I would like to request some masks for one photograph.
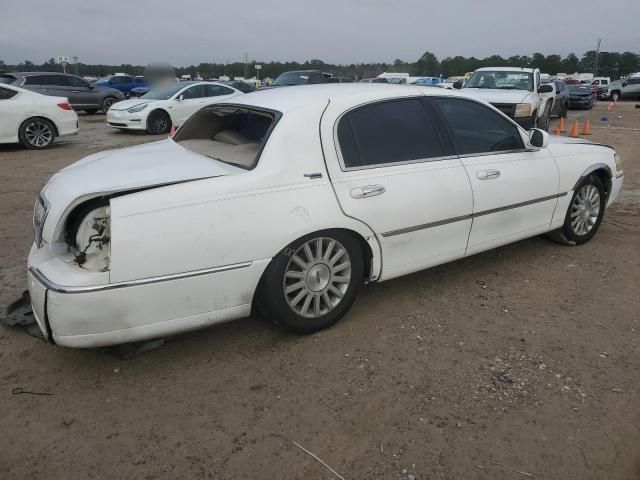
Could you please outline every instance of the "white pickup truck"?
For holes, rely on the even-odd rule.
[[[464,85],[458,82],[454,83],[454,88],[460,89],[466,95],[486,101],[510,117],[525,129],[538,128],[545,130],[549,129],[550,117],[554,101],[554,88],[550,85],[541,83],[540,73],[538,69],[511,67],[484,67],[476,70]]]

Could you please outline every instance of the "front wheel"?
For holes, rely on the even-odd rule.
[[[553,240],[566,244],[573,245],[579,245],[588,242],[596,233],[602,221],[604,213],[606,197],[604,184],[600,178],[596,174],[591,174],[582,181],[575,190],[562,227],[550,233],[549,237]]]
[[[333,325],[349,310],[356,296],[363,279],[364,263],[361,249],[358,240],[348,233],[337,230],[330,230],[321,233],[308,235],[294,242],[276,255],[265,272],[259,294],[259,304],[268,318],[289,331],[300,334],[310,334]]]
[[[621,98],[621,93],[618,91],[612,91],[611,96],[611,100],[616,101],[620,100]]]
[[[103,101],[101,107],[102,111],[106,114],[113,104],[117,102],[117,99],[113,97],[106,97]]]
[[[567,118],[569,106],[568,103],[564,103],[561,107],[560,113],[560,117],[565,118]]]
[[[166,111],[160,110],[155,110],[150,113],[147,119],[147,132],[151,134],[162,134],[169,133],[172,123],[171,119],[169,115]]]
[[[539,128],[545,131],[548,131],[549,129],[551,113],[550,111],[551,109],[548,103],[545,107],[542,117],[539,118],[537,122],[537,128]]]
[[[48,148],[53,144],[55,137],[55,128],[52,122],[43,118],[32,118],[27,120],[20,126],[19,133],[19,139],[22,145],[30,149],[38,150]]]

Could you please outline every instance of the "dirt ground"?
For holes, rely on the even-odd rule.
[[[331,329],[306,337],[291,336],[259,316],[172,338],[162,346],[127,361],[98,350],[75,350],[52,346],[16,328],[0,327],[0,479],[339,479],[294,442],[316,455],[346,479],[585,479],[640,479],[640,164],[640,109],[623,102],[611,113],[602,102],[589,114],[593,129],[592,140],[613,145],[625,160],[625,184],[622,196],[605,214],[603,225],[593,241],[581,247],[567,247],[534,238],[396,280],[365,287],[348,316]],[[15,146],[0,146],[0,307],[4,308],[24,291],[26,255],[32,239],[31,214],[36,194],[51,173],[95,151],[151,141],[154,137],[110,131],[102,115],[81,116],[81,133],[44,152],[31,152]],[[55,395],[12,395],[14,387]],[[585,112],[571,112],[571,118],[583,117]]]

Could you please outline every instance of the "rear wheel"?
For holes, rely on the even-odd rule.
[[[169,115],[166,111],[162,110],[153,110],[149,115],[147,119],[147,132],[151,134],[164,134],[169,132],[171,128],[172,123],[171,119]]]
[[[595,235],[602,221],[604,213],[606,197],[604,184],[600,178],[596,174],[591,174],[582,181],[575,190],[562,227],[548,234],[550,238],[561,243],[572,245],[577,245],[586,243]]]
[[[44,149],[50,147],[53,143],[56,135],[53,123],[46,119],[42,118],[32,118],[27,120],[20,126],[19,133],[19,139],[22,145],[30,149]]]
[[[611,94],[611,100],[616,101],[620,100],[621,98],[621,93],[618,91],[612,91]]]
[[[259,294],[259,303],[268,318],[284,328],[298,334],[306,334],[313,333],[333,325],[349,310],[356,296],[363,279],[364,266],[362,252],[357,239],[349,233],[338,230],[329,230],[324,232],[308,235],[294,242],[283,250],[274,258],[265,272]]]

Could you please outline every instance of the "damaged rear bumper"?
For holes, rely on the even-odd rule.
[[[50,341],[63,346],[83,348],[98,347],[158,338],[239,318],[249,315],[256,286],[269,259],[173,275],[126,282],[76,287],[64,286],[53,281],[32,264],[28,270],[28,284],[34,316],[41,330]]]

